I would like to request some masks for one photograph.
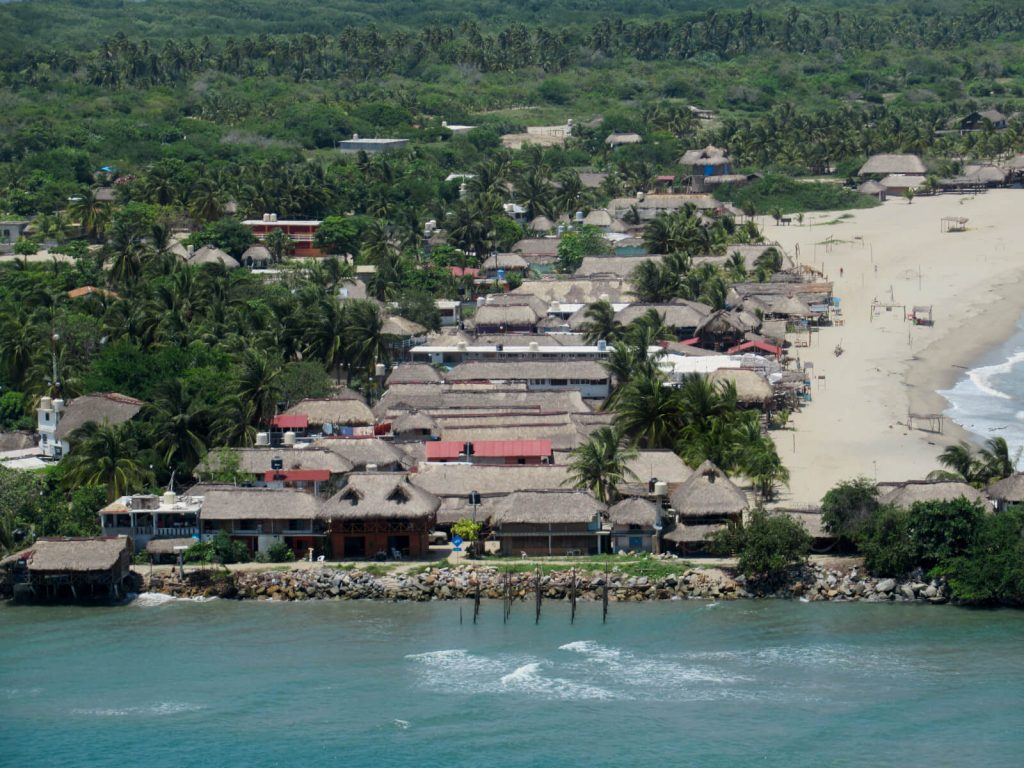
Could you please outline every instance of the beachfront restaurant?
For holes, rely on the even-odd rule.
[[[117,599],[125,594],[131,565],[132,547],[130,538],[123,536],[110,537],[68,538],[40,538],[30,546],[0,561],[0,591],[16,598],[34,601],[59,600]]]
[[[325,503],[319,514],[326,525],[332,559],[401,559],[426,557],[429,552],[429,535],[435,525],[440,498],[409,483],[406,475],[388,472],[350,473],[346,486]]]

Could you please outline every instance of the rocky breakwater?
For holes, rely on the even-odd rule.
[[[943,604],[949,599],[942,581],[878,579],[865,575],[856,568],[837,570],[805,565],[771,581],[752,581],[718,568],[690,568],[681,563],[678,573],[667,573],[664,567],[656,577],[615,570],[609,572],[560,570],[541,574],[539,588],[543,600],[567,600],[575,590],[578,600],[603,600],[606,586],[609,602],[693,599],[720,600],[759,598],[846,601],[918,601]],[[151,580],[148,590],[183,597],[205,596],[265,600],[358,600],[419,601],[465,599],[502,599],[508,595],[515,601],[530,601],[536,598],[538,587],[536,570],[505,574],[501,569],[476,564],[379,575],[364,569],[325,568],[284,571],[198,572],[187,575],[185,582],[166,577]]]

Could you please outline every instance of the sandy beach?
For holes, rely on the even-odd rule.
[[[924,423],[908,429],[908,413],[938,413],[949,405],[936,391],[950,388],[981,355],[1009,339],[1024,308],[1024,191],[995,189],[977,197],[949,195],[890,200],[877,208],[841,214],[826,213],[806,215],[802,226],[780,226],[769,220],[764,232],[804,264],[820,269],[834,282],[834,295],[840,298],[844,324],[814,333],[808,347],[793,349],[802,362],[813,362],[813,402],[790,420],[791,429],[773,432],[781,455],[792,474],[789,490],[783,489],[780,504],[815,504],[835,483],[858,476],[885,481],[922,478],[937,466],[936,458],[946,444],[972,437],[947,418],[941,435]],[[905,319],[914,306],[932,305],[934,326],[916,326]],[[951,216],[968,217],[967,232],[942,233],[940,219]],[[895,306],[872,313],[873,300]],[[833,350],[840,343],[845,353],[837,357]],[[789,340],[807,340],[807,334]]]

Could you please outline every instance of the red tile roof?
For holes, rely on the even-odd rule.
[[[271,421],[271,426],[282,429],[306,429],[309,423],[307,415],[288,415],[280,414],[273,417]]]
[[[781,354],[783,350],[779,347],[763,341],[748,341],[737,345],[727,350],[727,354],[734,354],[752,349],[756,349],[777,356]]]

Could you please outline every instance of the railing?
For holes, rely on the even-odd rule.
[[[198,527],[173,526],[171,527],[160,527],[156,528],[156,536],[162,537],[179,538],[190,537],[199,533]]]

